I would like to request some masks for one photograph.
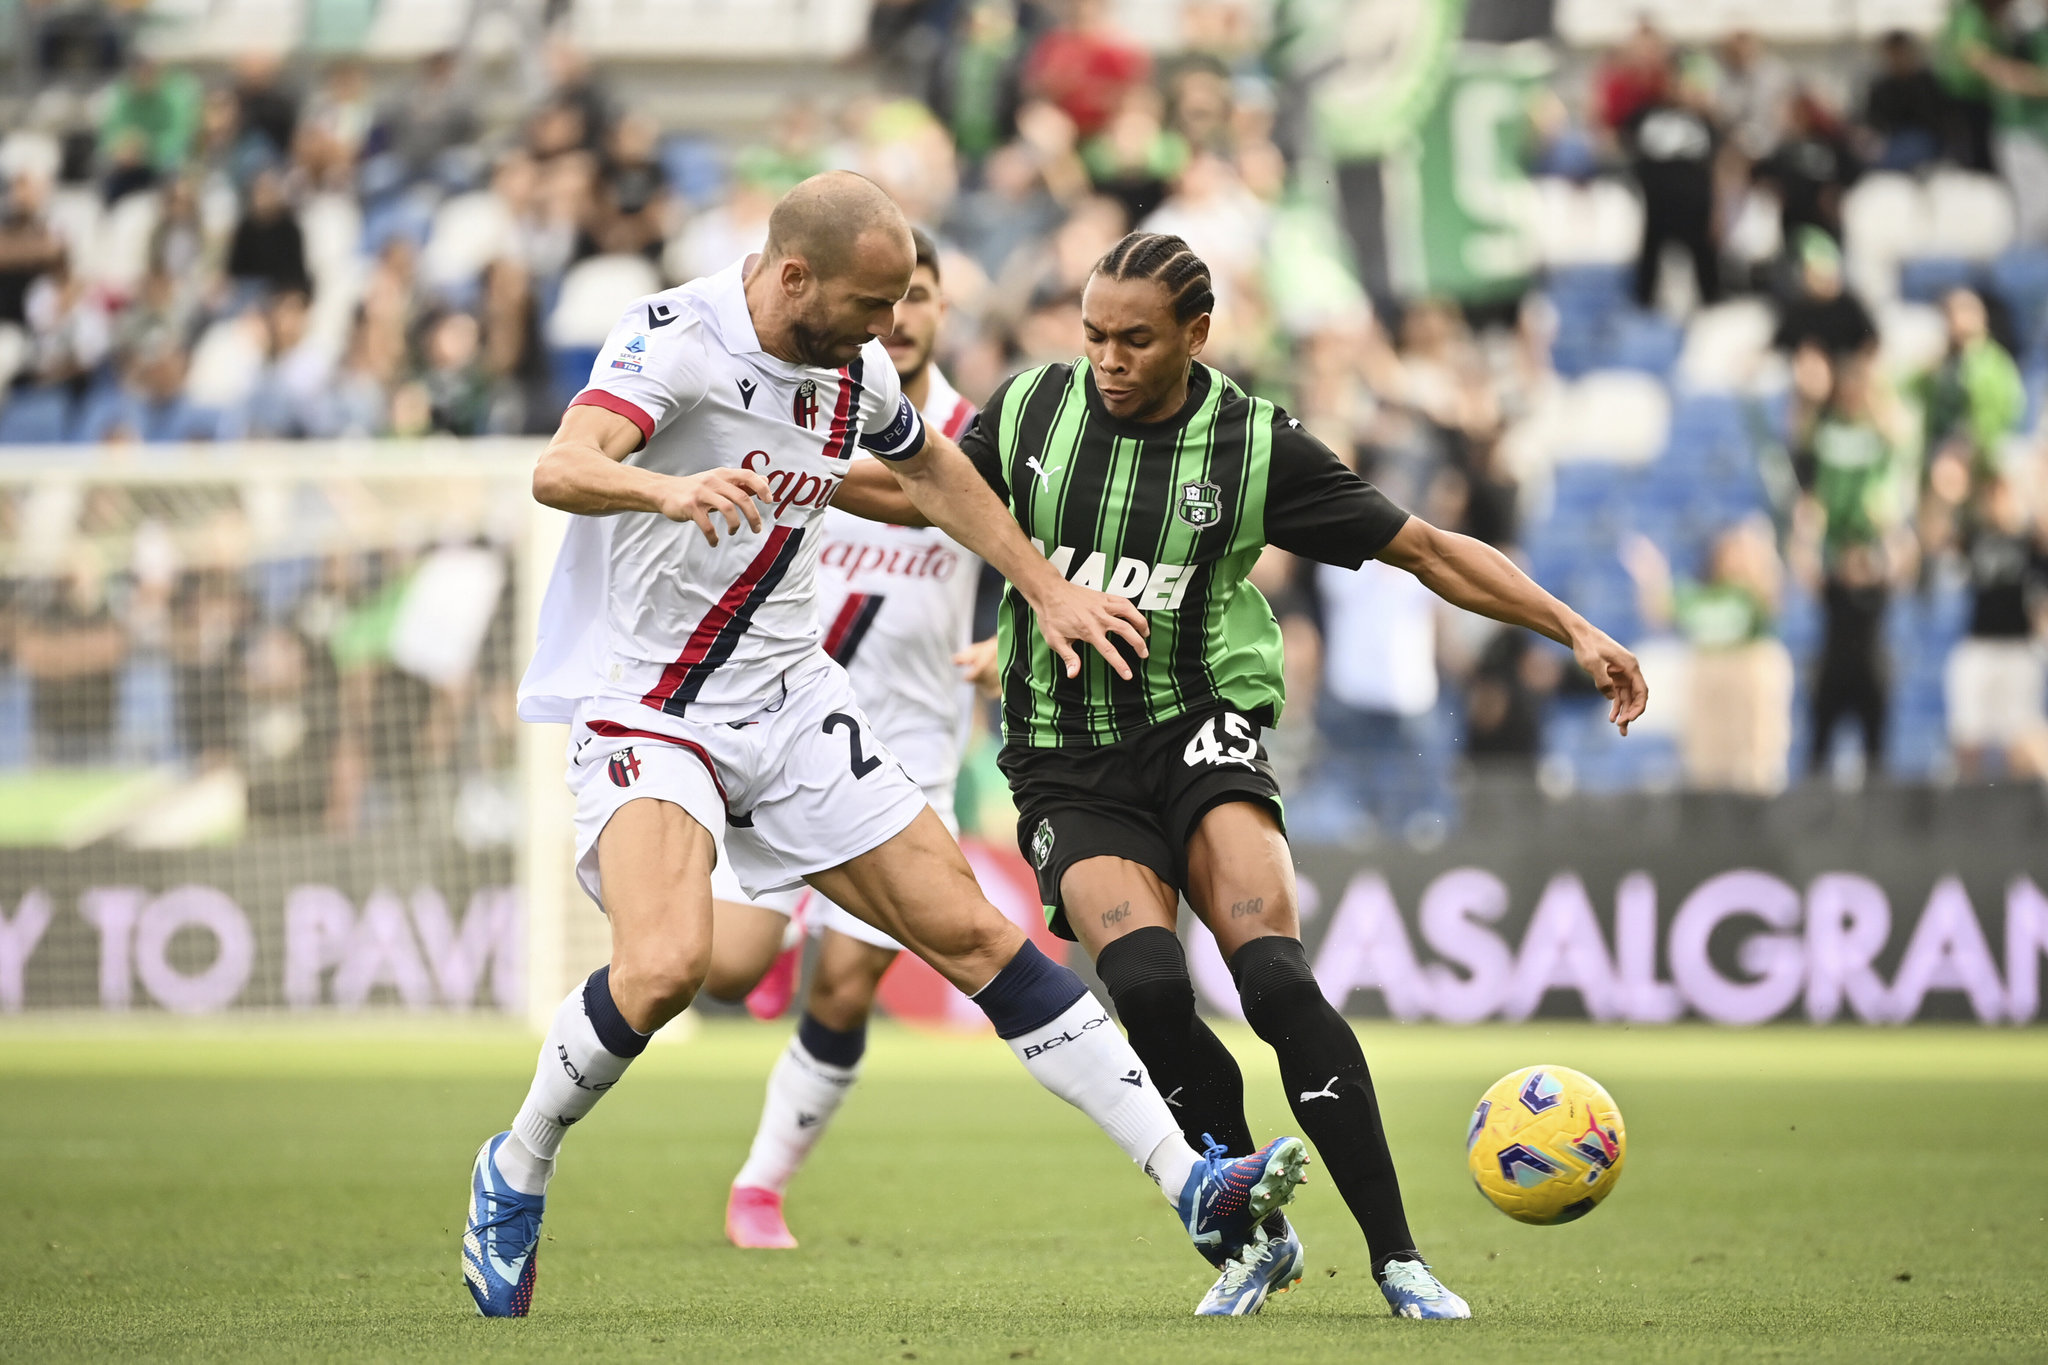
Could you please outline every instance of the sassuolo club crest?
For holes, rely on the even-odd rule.
[[[1221,489],[1217,484],[1203,481],[1191,481],[1183,485],[1176,507],[1177,516],[1187,524],[1197,527],[1207,527],[1217,523],[1221,515]]]

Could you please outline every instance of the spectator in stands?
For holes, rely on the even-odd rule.
[[[2032,520],[2016,486],[2004,477],[1988,480],[1977,499],[1962,544],[1971,587],[1971,612],[1967,636],[1948,657],[1944,678],[1949,732],[1961,775],[1968,780],[1984,772],[1987,757],[1998,753],[2011,777],[2048,777],[2048,714],[2043,714],[2048,685],[2042,646],[2048,643],[2048,543]]]
[[[1045,98],[1061,108],[1072,120],[1083,139],[1101,132],[1122,104],[1128,91],[1148,80],[1151,73],[1151,60],[1143,48],[1113,27],[1106,0],[1065,0],[1063,22],[1040,38],[1027,58],[1022,79],[1028,95]]]
[[[1990,106],[1990,141],[1995,165],[2015,198],[2017,240],[2032,244],[2048,243],[2048,32],[2010,0],[1957,0],[1944,36],[1944,52],[1954,79],[1965,85],[1980,85]]]
[[[108,92],[100,134],[101,155],[115,172],[121,191],[153,182],[156,177],[176,174],[184,164],[198,130],[203,91],[200,81],[188,71],[162,69],[153,59],[138,56]],[[111,183],[107,196],[110,202],[119,196]]]
[[[1880,70],[1866,92],[1861,122],[1876,138],[1874,160],[1879,169],[1911,172],[1941,160],[1969,162],[1968,136],[1956,107],[1931,69],[1918,39],[1903,29],[1886,32],[1880,42]]]
[[[1669,43],[1646,14],[1642,14],[1630,36],[1601,59],[1592,76],[1592,112],[1598,127],[1618,144],[1626,145],[1627,132],[1646,108],[1665,97],[1670,79],[1673,57]]]
[[[1893,583],[1909,578],[1915,566],[1912,537],[1907,528],[1911,498],[1910,458],[1904,447],[1908,426],[1891,393],[1877,380],[1873,355],[1845,355],[1828,368],[1826,397],[1815,405],[1807,392],[1795,427],[1794,468],[1804,494],[1795,517],[1795,562],[1821,592],[1824,608],[1824,643],[1813,686],[1813,735],[1809,766],[1817,774],[1830,762],[1834,732],[1843,720],[1854,717],[1861,725],[1867,776],[1882,772],[1889,717],[1888,666],[1884,644],[1884,619]]]
[[[2005,41],[2004,22],[2013,0],[1951,0],[1945,22],[1935,41],[1932,70],[1949,99],[1957,120],[1963,167],[1993,173],[1997,167],[1993,146],[1993,87],[1979,66],[1982,57],[1997,50]]]
[[[1688,787],[1761,796],[1776,794],[1788,783],[1795,664],[1776,633],[1783,572],[1770,525],[1759,518],[1726,528],[1714,538],[1703,580],[1675,579],[1668,560],[1652,541],[1636,534],[1622,544],[1622,561],[1636,583],[1641,616],[1653,630],[1674,627],[1691,648],[1688,688],[1682,700],[1681,755]]]
[[[68,255],[60,255],[56,263],[29,286],[24,303],[29,343],[25,368],[40,385],[71,387],[75,395],[82,393],[111,352],[114,331],[107,298],[73,270]]]
[[[1803,231],[1793,245],[1798,259],[1797,293],[1781,304],[1772,346],[1789,355],[1811,348],[1830,360],[1874,351],[1878,339],[1876,326],[1867,308],[1845,282],[1840,248],[1832,237],[1817,228]]]
[[[119,672],[128,653],[126,637],[108,602],[104,572],[94,552],[81,544],[63,578],[37,584],[15,640],[15,661],[33,687],[33,714],[38,760],[47,764],[103,764],[112,760]]]
[[[162,191],[160,215],[151,233],[147,255],[149,269],[167,275],[189,297],[197,298],[205,289],[206,277],[217,263],[215,247],[200,216],[198,186],[187,176],[169,182]]]
[[[327,346],[309,332],[310,312],[307,294],[289,289],[273,296],[264,312],[268,357],[263,373],[252,393],[247,423],[251,435],[272,438],[314,438],[328,436],[333,431],[333,357]]]
[[[1715,168],[1723,137],[1712,116],[1709,92],[1677,68],[1667,67],[1661,85],[1646,87],[1632,100],[1633,110],[1617,129],[1644,202],[1644,229],[1634,276],[1633,295],[1639,307],[1653,306],[1666,246],[1681,246],[1689,256],[1701,305],[1716,303],[1721,295],[1715,221]]]
[[[960,195],[945,226],[945,235],[993,278],[1001,275],[1007,262],[1018,249],[1052,231],[1064,216],[1059,204],[1047,189],[1035,153],[1019,141],[997,150],[985,163],[982,188]]]
[[[1525,631],[1504,627],[1490,633],[1468,677],[1463,701],[1466,758],[1482,772],[1532,777],[1542,752],[1544,703],[1558,688],[1564,673],[1558,655]]]
[[[933,78],[927,101],[949,129],[960,157],[975,166],[1012,135],[1021,96],[1021,70],[1026,44],[1011,0],[973,0],[957,9],[957,39],[943,49],[933,67]]]
[[[1718,46],[1713,110],[1733,149],[1749,162],[1761,162],[1777,149],[1786,129],[1786,112],[1795,84],[1792,71],[1783,59],[1770,52],[1752,29],[1736,29]]]
[[[204,770],[225,764],[234,758],[245,711],[243,658],[250,605],[237,573],[229,569],[208,568],[181,576],[170,605],[170,654],[175,673],[176,716],[179,746],[186,758]]]
[[[446,155],[473,142],[478,134],[476,93],[457,53],[442,52],[427,59],[418,83],[407,89],[388,106],[380,122],[382,137],[393,161],[395,179],[401,184],[428,180],[437,174]],[[380,182],[394,177],[379,175]]]
[[[0,207],[0,324],[26,325],[26,301],[31,285],[38,276],[57,267],[64,257],[64,246],[46,219],[50,187],[46,179],[25,172],[16,176],[10,185],[4,207]]]
[[[552,434],[558,400],[552,398],[551,381],[541,335],[539,309],[531,274],[517,261],[503,258],[486,267],[482,290],[483,368],[494,384],[489,429],[499,433],[537,435]]]
[[[1973,491],[1999,475],[2006,441],[2017,431],[2026,409],[2025,384],[2009,352],[1991,335],[1985,303],[1974,291],[1964,288],[1951,291],[1942,302],[1948,329],[1948,347],[1936,366],[1916,379],[1911,393],[1921,407],[1922,451],[1922,537],[1932,548],[1952,539],[1954,518]]]
[[[1139,86],[1128,91],[1121,107],[1101,133],[1084,144],[1081,153],[1095,192],[1115,199],[1122,205],[1128,221],[1140,222],[1163,203],[1172,183],[1189,162],[1189,143],[1179,132],[1163,126],[1161,97],[1148,87]]]
[[[601,167],[597,219],[592,234],[600,251],[658,257],[668,233],[669,198],[665,175],[658,158],[660,131],[658,125],[644,114],[632,113],[617,120],[607,137]]]
[[[297,98],[282,86],[283,62],[269,52],[244,55],[236,61],[232,94],[237,107],[238,123],[243,135],[260,143],[262,157],[271,164],[286,161],[294,146],[299,110]]]
[[[298,133],[301,140],[312,134],[324,143],[326,156],[344,165],[353,166],[362,156],[376,123],[376,109],[370,89],[367,70],[362,61],[352,58],[339,61],[329,68],[319,89],[310,97]]]
[[[178,340],[165,335],[143,343],[129,356],[124,367],[122,387],[110,395],[98,396],[89,404],[83,417],[81,434],[88,440],[111,443],[136,442],[150,444],[210,440],[220,434],[219,415],[196,407],[187,396],[188,353]]]
[[[307,269],[303,234],[280,172],[268,169],[257,174],[249,189],[245,211],[230,240],[225,266],[227,275],[240,288],[257,291],[298,291],[310,294],[312,282]]]
[[[427,419],[424,429],[435,433],[468,436],[484,435],[490,428],[493,384],[482,362],[482,329],[473,314],[455,310],[431,322],[422,345],[423,363],[416,387],[424,395]],[[415,434],[408,419],[395,415],[394,422],[402,434]],[[399,394],[399,401],[406,401],[414,385]]]
[[[1864,169],[1845,123],[1811,88],[1803,88],[1795,92],[1786,106],[1785,135],[1771,152],[1756,163],[1753,176],[1773,189],[1780,203],[1781,234],[1785,243],[1795,243],[1808,228],[1824,232],[1839,245],[1842,239],[1842,198]]]

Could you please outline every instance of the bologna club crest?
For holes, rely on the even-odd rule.
[[[794,399],[793,416],[797,424],[814,430],[818,414],[817,386],[814,380],[804,379],[798,387]]]
[[[608,766],[608,777],[613,784],[622,788],[631,786],[641,772],[641,766],[632,748],[628,747],[619,751],[610,758]]]

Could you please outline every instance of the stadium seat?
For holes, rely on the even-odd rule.
[[[0,137],[0,181],[10,182],[22,175],[54,182],[58,176],[62,161],[62,147],[54,135],[38,129],[16,128]]]
[[[134,290],[147,273],[151,238],[161,218],[161,200],[154,191],[138,191],[123,196],[100,218],[89,260],[80,263],[81,275],[122,296]]]
[[[203,407],[225,410],[238,407],[246,401],[262,371],[266,358],[266,331],[260,318],[252,311],[218,320],[205,330],[193,347],[184,391],[190,401]]]
[[[1927,234],[1921,246],[1925,255],[1953,257],[1981,262],[1991,260],[2012,244],[2015,228],[2015,211],[2010,191],[1996,175],[1943,168],[1930,175],[1925,182]]]
[[[115,754],[122,763],[152,765],[169,762],[180,758],[174,674],[170,663],[160,656],[132,657],[120,672],[115,737]]]
[[[1990,264],[1989,283],[2009,309],[2023,354],[2037,353],[2043,348],[2044,332],[2048,332],[2048,247],[2022,246],[2007,250]]]
[[[577,263],[565,273],[559,296],[546,324],[547,342],[554,348],[584,347],[599,348],[628,305],[637,298],[656,292],[663,286],[655,267],[643,257],[620,254],[593,256]]]
[[[1878,172],[1865,176],[1843,195],[1842,216],[1849,278],[1868,303],[1874,304],[1897,296],[1897,264],[1905,258],[1925,254],[1931,234],[1927,221],[1927,199],[1918,183],[1908,176],[1894,172]]]
[[[1763,376],[1776,321],[1768,304],[1758,299],[1739,299],[1699,310],[1688,322],[1676,373],[1681,386],[1700,393],[1724,393],[1749,387]]]
[[[1628,370],[1602,370],[1577,379],[1568,390],[1553,455],[1558,462],[1583,461],[1636,465],[1646,464],[1665,448],[1670,429],[1671,405],[1665,385],[1650,375]]]
[[[419,59],[458,47],[472,5],[466,0],[405,0],[401,3],[385,3],[380,6],[362,46],[367,55],[388,60]]]
[[[1906,375],[1922,371],[1936,363],[1945,351],[1947,340],[1946,324],[1939,309],[1930,303],[1892,302],[1874,310],[1879,334],[1881,358],[1887,370],[1893,374]]]
[[[1685,340],[1684,328],[1659,313],[1632,309],[1614,316],[1604,352],[1606,365],[1615,369],[1632,370],[1663,377],[1669,375],[1679,359]]]
[[[1547,176],[1535,181],[1536,231],[1539,259],[1552,268],[1592,265],[1617,265],[1634,261],[1641,238],[1643,215],[1641,203],[1631,189],[1614,179],[1597,179],[1583,184]]]
[[[362,239],[363,250],[373,257],[380,254],[393,239],[403,238],[419,248],[426,244],[432,225],[439,194],[428,186],[414,186],[390,194],[367,205],[363,216]]]
[[[37,445],[62,443],[66,440],[71,407],[69,395],[61,388],[30,387],[14,389],[4,408],[0,408],[0,445]]]
[[[1912,258],[1901,263],[1899,270],[1899,294],[1905,301],[1938,303],[1944,295],[1956,288],[1981,288],[1979,263],[1966,258],[1950,256]]]
[[[587,385],[598,351],[597,347],[564,347],[550,349],[549,356],[555,402],[564,406]]]
[[[505,202],[489,190],[451,196],[436,208],[420,262],[421,279],[430,287],[444,291],[472,288],[485,267],[510,250],[515,226]]]
[[[11,667],[0,668],[0,770],[16,769],[30,765],[34,757],[33,709],[33,690],[31,681]]]
[[[725,192],[727,181],[727,168],[724,155],[716,142],[707,137],[687,134],[666,137],[661,144],[660,157],[666,181],[670,189],[692,205],[706,205],[718,202]]]

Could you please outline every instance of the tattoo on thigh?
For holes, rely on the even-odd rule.
[[[1101,922],[1104,927],[1110,927],[1129,917],[1130,911],[1130,902],[1126,900],[1104,912],[1100,916]]]
[[[1264,899],[1257,897],[1233,903],[1229,910],[1229,916],[1232,920],[1243,918],[1260,916],[1263,912]]]

